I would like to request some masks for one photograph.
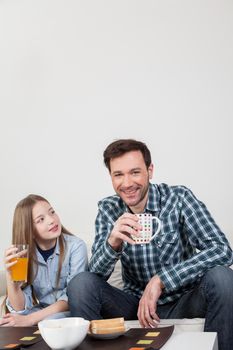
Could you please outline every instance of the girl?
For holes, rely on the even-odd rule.
[[[68,283],[75,275],[87,269],[87,251],[85,243],[80,239],[69,232],[63,227],[57,214],[46,199],[37,195],[29,195],[18,203],[14,212],[12,246],[5,251],[5,261],[7,285],[7,292],[6,307],[10,312],[3,316],[0,325],[9,326],[31,326],[36,324],[41,320],[45,318],[56,318],[69,316],[66,289]],[[13,258],[17,257],[17,249],[14,244],[29,244],[29,259],[28,282],[24,285],[12,281],[10,269],[16,262],[10,262]]]

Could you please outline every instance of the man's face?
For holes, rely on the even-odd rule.
[[[110,160],[110,173],[114,190],[131,209],[135,213],[139,213],[143,211],[147,201],[148,193],[149,181],[152,177],[153,173],[153,165],[151,164],[147,170],[141,151],[130,151],[119,157]]]

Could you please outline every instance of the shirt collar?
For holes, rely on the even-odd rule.
[[[60,249],[59,242],[59,238],[57,238],[56,245],[54,253],[57,255],[60,255]]]
[[[54,252],[49,258],[48,260],[52,258],[55,254],[58,255],[60,255],[59,238],[58,240],[57,238],[56,245]],[[38,262],[45,264],[46,264],[45,260],[43,258],[38,249],[36,249],[36,253]]]
[[[160,209],[160,194],[156,185],[149,183],[148,198],[147,203],[145,209],[145,211],[158,212]]]

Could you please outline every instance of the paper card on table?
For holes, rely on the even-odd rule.
[[[138,341],[137,344],[147,345],[151,344],[154,340],[146,340],[142,339]]]
[[[41,335],[34,335],[33,332],[37,331],[39,327],[32,326],[34,327],[0,327],[0,350],[14,349],[18,349],[26,347],[27,347],[43,340],[42,339]]]
[[[159,336],[160,332],[149,332],[145,334],[145,336],[150,337],[155,337]]]
[[[22,341],[30,341],[36,338],[37,337],[30,336],[26,336],[20,339]]]

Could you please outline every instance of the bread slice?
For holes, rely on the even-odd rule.
[[[105,334],[120,333],[125,332],[125,329],[124,318],[112,318],[114,319],[110,319],[92,320],[90,323],[90,329],[91,333],[96,334]]]

